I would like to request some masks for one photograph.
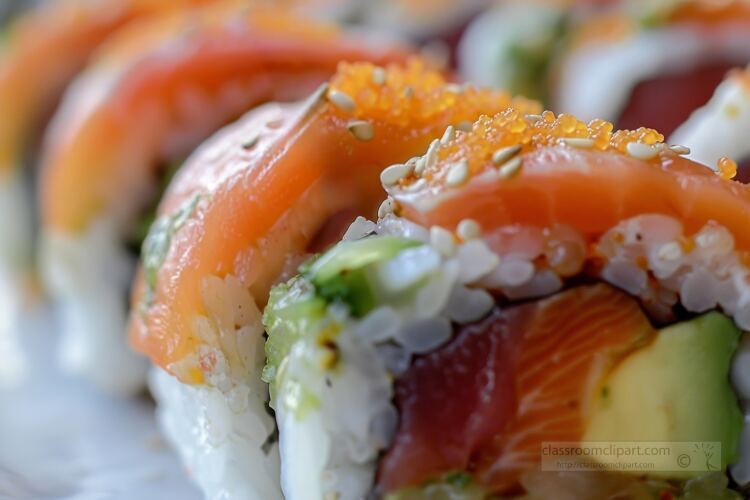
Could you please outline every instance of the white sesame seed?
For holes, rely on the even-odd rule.
[[[348,130],[354,135],[354,137],[361,141],[368,141],[374,138],[374,129],[371,123],[366,121],[360,120],[353,120],[347,123]]]
[[[658,258],[665,261],[673,261],[679,259],[682,255],[682,250],[680,246],[677,242],[668,242],[660,247],[657,253]]]
[[[658,151],[656,147],[640,142],[631,142],[626,145],[626,150],[629,155],[634,158],[644,160],[648,160],[655,157],[657,155]]]
[[[442,254],[443,256],[448,257],[452,256],[455,252],[456,248],[452,233],[446,229],[438,226],[432,226],[430,229],[430,244]]]
[[[453,138],[454,136],[454,128],[451,124],[446,129],[443,135],[440,140],[440,144],[445,145],[449,143]]]
[[[449,92],[459,94],[463,92],[463,88],[461,85],[453,83],[449,83],[444,86],[445,90]]]
[[[437,156],[439,145],[439,140],[435,139],[431,143],[425,155],[425,167],[430,167],[434,165],[437,161]]]
[[[252,149],[258,142],[260,138],[260,134],[256,133],[250,137],[244,142],[243,141],[242,147],[245,149]]]
[[[378,217],[383,218],[387,215],[394,212],[396,202],[393,198],[389,196],[381,204],[378,209]]]
[[[383,68],[379,67],[374,67],[372,75],[372,80],[374,84],[379,85],[384,85],[386,81],[386,72]]]
[[[413,87],[409,86],[406,86],[404,89],[404,93],[405,97],[410,98],[413,96],[414,92],[414,91]]]
[[[350,112],[355,109],[355,103],[351,96],[343,92],[336,90],[330,90],[327,95],[330,102],[339,108],[345,111]]]
[[[520,172],[522,165],[522,158],[516,157],[508,161],[499,168],[499,174],[502,179],[509,179],[514,177]]]
[[[469,173],[469,168],[467,160],[461,160],[451,166],[446,177],[446,184],[450,187],[455,187],[460,185],[464,183],[468,179]]]
[[[415,175],[420,176],[424,170],[426,165],[426,162],[425,157],[422,157],[417,160],[414,170]]]
[[[517,155],[521,150],[521,144],[510,146],[499,149],[493,153],[492,158],[492,162],[496,165],[501,165],[505,163],[509,160]]]
[[[479,224],[475,220],[466,218],[460,221],[457,227],[457,234],[462,240],[467,241],[479,237],[481,233],[481,229]]]
[[[686,155],[690,154],[691,150],[687,147],[682,145],[673,145],[669,147],[670,150],[679,155]]]
[[[403,187],[403,191],[408,192],[415,192],[420,190],[427,186],[427,182],[424,178],[420,178],[413,182],[408,183]]]
[[[538,114],[529,114],[525,115],[525,117],[528,121],[532,121],[535,122],[539,121],[543,119],[543,116]]]
[[[468,120],[461,120],[456,126],[457,129],[462,131],[469,132],[472,130],[473,126],[472,122]]]
[[[396,164],[388,167],[383,170],[380,175],[380,179],[383,185],[388,186],[395,185],[400,180],[409,175],[413,170],[413,165],[411,166],[407,164]]]
[[[565,138],[561,140],[567,145],[571,147],[583,149],[588,149],[593,147],[595,143],[594,139],[586,138]]]

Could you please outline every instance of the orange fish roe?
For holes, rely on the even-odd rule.
[[[683,252],[687,254],[691,252],[695,249],[695,242],[693,238],[689,237],[681,236],[678,242]]]
[[[718,168],[720,177],[727,180],[731,179],[735,177],[737,173],[737,165],[735,161],[725,156],[721,156],[717,162],[717,166]]]
[[[434,161],[427,160],[420,174],[411,175],[401,180],[400,185],[404,187],[418,180],[429,183],[433,181],[450,186],[460,185],[474,175],[494,167],[498,168],[501,176],[508,179],[517,174],[522,164],[522,155],[541,147],[558,145],[574,148],[581,148],[615,152],[646,160],[653,158],[658,159],[658,153],[675,154],[666,148],[657,147],[665,138],[655,130],[643,128],[631,131],[623,130],[612,133],[613,125],[607,121],[596,119],[586,124],[571,115],[563,114],[556,116],[548,110],[541,115],[529,115],[517,109],[510,108],[492,117],[484,116],[475,122],[470,132],[457,132],[450,141],[442,142],[434,155]]]
[[[494,113],[512,106],[531,114],[541,112],[541,104],[524,98],[514,98],[506,92],[447,83],[441,73],[432,69],[422,60],[414,58],[404,66],[392,65],[385,68],[380,68],[368,63],[341,63],[330,85],[329,98],[332,92],[342,94],[352,102],[353,106],[339,106],[337,110],[343,117],[387,123],[399,126],[410,125],[414,127],[427,126],[446,117],[457,125],[462,121],[474,119],[478,111]]]

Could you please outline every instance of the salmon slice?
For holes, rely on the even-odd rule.
[[[512,490],[525,472],[539,470],[542,441],[577,442],[583,436],[592,397],[607,373],[625,356],[649,342],[657,334],[636,301],[624,293],[602,284],[571,289],[541,301],[495,310],[479,323],[462,327],[450,343],[416,361],[396,385],[396,399],[400,415],[400,425],[392,445],[380,464],[378,484],[385,492],[413,486],[454,471],[468,471],[487,491],[499,493]]]
[[[67,84],[84,66],[92,53],[109,35],[132,20],[177,8],[207,3],[211,0],[116,0],[104,2],[93,2],[85,0],[70,0],[62,2],[46,2],[15,20],[10,26],[0,54],[0,115],[0,177],[9,174],[21,166],[24,149],[29,146],[40,121],[51,109]]]
[[[379,63],[406,59],[409,49],[382,41],[376,44],[348,35],[329,25],[319,25],[273,8],[247,8],[245,1],[231,1],[188,12],[182,11],[127,31],[102,53],[90,69],[76,82],[55,119],[46,143],[41,184],[42,214],[45,228],[71,233],[83,231],[98,215],[115,213],[126,220],[144,206],[157,164],[184,156],[205,137],[243,112],[264,101],[297,99],[305,95],[332,74],[340,60],[371,60]]]
[[[201,352],[211,341],[199,333],[195,319],[208,313],[201,286],[208,277],[233,275],[247,288],[258,306],[265,305],[270,285],[282,277],[285,268],[290,271],[331,217],[345,210],[372,216],[382,196],[377,179],[385,166],[404,161],[423,150],[451,124],[464,127],[482,113],[499,111],[513,104],[528,113],[539,109],[538,104],[521,99],[511,99],[507,93],[448,84],[439,73],[428,70],[417,60],[403,68],[393,65],[386,69],[368,64],[342,64],[333,80],[303,105],[255,112],[211,141],[187,162],[163,199],[159,212],[164,220],[195,200],[184,224],[173,232],[167,252],[145,273],[135,291],[130,340],[135,347],[185,382],[202,382],[211,373],[215,354],[201,360]]]
[[[412,175],[386,188],[408,218],[426,226],[438,225],[452,229],[464,218],[476,219],[485,231],[515,224],[548,227],[558,224],[570,225],[586,237],[596,237],[626,218],[647,213],[670,215],[682,221],[688,234],[695,232],[712,220],[728,228],[735,237],[736,248],[750,251],[750,233],[746,229],[750,211],[750,187],[724,178],[705,166],[682,157],[662,143],[663,136],[652,129],[613,132],[612,124],[601,120],[584,123],[569,115],[556,116],[547,110],[543,117],[526,119],[512,110],[491,118],[487,117],[478,121],[470,133],[459,134],[437,152],[439,160],[423,171],[421,176]],[[467,167],[458,182],[448,183],[449,173],[464,160]],[[493,154],[511,147],[519,154],[498,157],[506,163],[493,162]]]

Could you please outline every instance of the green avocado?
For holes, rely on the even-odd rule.
[[[732,357],[738,345],[740,333],[731,319],[717,312],[712,312],[686,322],[676,324],[659,331],[653,343],[629,356],[615,368],[596,392],[583,441],[601,441],[701,442],[721,442],[721,451],[710,460],[706,457],[706,467],[723,470],[738,458],[738,447],[743,421],[742,414],[729,380],[729,375]],[[685,479],[707,473],[706,471],[682,470],[677,465],[674,471],[656,471],[650,475],[672,479]]]
[[[377,236],[355,241],[347,241],[338,244],[309,265],[302,273],[314,284],[318,295],[328,300],[340,299],[349,305],[354,316],[361,317],[374,307],[377,302],[377,297],[367,273],[367,266],[390,259],[403,250],[420,245],[417,241],[391,236]]]

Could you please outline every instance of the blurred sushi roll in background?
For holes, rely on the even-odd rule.
[[[681,125],[671,136],[671,140],[686,147],[690,158],[720,170],[721,168],[731,170],[736,169],[737,174],[736,180],[747,183],[750,179],[750,167],[747,162],[750,158],[750,142],[747,137],[750,126],[750,76],[747,69],[734,69],[717,88],[714,94],[706,105],[693,112],[688,120]]]
[[[275,8],[247,7],[243,1],[224,1],[194,10],[184,10],[130,26],[113,38],[70,87],[48,131],[42,161],[40,192],[42,211],[41,261],[44,281],[58,306],[61,324],[61,361],[68,370],[85,375],[108,390],[127,393],[139,390],[145,381],[145,361],[127,348],[125,332],[128,295],[136,261],[161,191],[184,157],[213,132],[256,105],[271,100],[294,100],[305,96],[333,73],[340,60],[371,60],[379,63],[405,59],[409,49],[380,38],[379,43],[351,36],[331,25],[317,24]]]
[[[304,259],[337,240],[356,214],[375,215],[382,200],[379,176],[397,183],[400,174],[427,167],[413,156],[426,149],[437,151],[440,140],[449,140],[454,130],[466,127],[483,112],[498,112],[512,104],[531,113],[540,111],[538,103],[512,98],[505,92],[454,85],[416,59],[405,65],[342,64],[333,79],[303,103],[283,106],[273,104],[258,108],[208,141],[188,160],[163,197],[157,219],[144,243],[143,264],[132,302],[130,342],[156,364],[151,383],[163,428],[207,498],[282,498],[274,417],[268,408],[268,385],[262,380],[264,331],[261,319],[271,285],[290,276]],[[360,467],[362,455],[340,455],[342,474],[336,480],[344,498],[359,498],[370,469]],[[384,166],[399,163],[383,175]],[[305,498],[319,498],[312,489]],[[324,456],[322,447],[313,453]]]
[[[19,11],[18,17],[7,21],[0,39],[0,150],[0,277],[0,345],[10,346],[17,329],[19,316],[30,314],[29,302],[38,303],[33,262],[34,205],[31,195],[37,157],[36,150],[46,122],[68,83],[82,68],[92,53],[111,33],[132,20],[183,6],[206,2],[199,0],[167,0],[163,1],[115,0],[108,2],[71,0],[56,2],[1,2],[6,15]],[[0,370],[0,381],[20,378],[18,369],[22,353],[14,347],[15,355],[6,357],[11,361]]]
[[[676,0],[655,2],[632,0],[619,3],[617,9],[590,17],[577,26],[551,75],[552,105],[557,111],[577,114],[583,119],[591,119],[598,116],[615,122],[619,128],[655,127],[668,136],[698,108],[707,102],[730,69],[747,64],[750,59],[750,3],[743,0],[720,1],[710,0]]]
[[[564,47],[576,19],[589,10],[588,4],[582,7],[583,2],[539,0],[535,1],[518,1],[508,0],[494,3],[494,7],[488,9],[469,24],[458,45],[458,64],[461,75],[468,80],[483,85],[497,86],[548,103],[551,67]]]
[[[750,479],[750,430],[742,415],[748,399],[747,330],[750,326],[749,245],[750,188],[682,157],[680,148],[670,148],[656,130],[615,131],[604,119],[585,123],[569,115],[530,115],[512,109],[479,119],[470,130],[452,131],[422,158],[424,169],[387,168],[381,177],[389,200],[376,221],[358,218],[337,246],[300,266],[300,275],[273,288],[262,318],[268,335],[263,380],[268,381],[279,434],[282,486],[287,499],[376,497],[390,499],[474,498],[593,499],[616,498],[740,498]],[[670,442],[720,442],[710,468],[650,472],[540,470],[542,443]]]

